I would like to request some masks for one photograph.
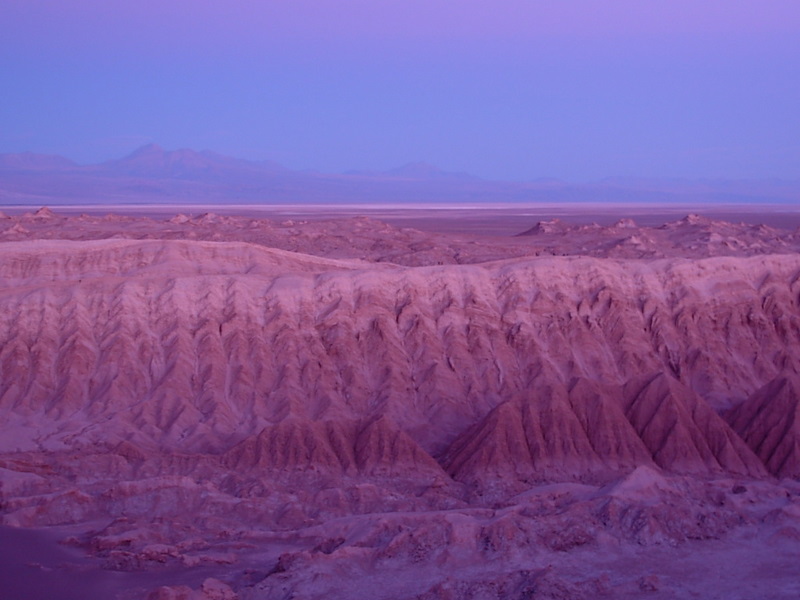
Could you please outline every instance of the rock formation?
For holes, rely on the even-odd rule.
[[[251,241],[176,239],[169,228],[193,226],[190,218],[161,223],[162,235],[146,220],[107,220],[101,239],[61,240],[41,233],[62,225],[57,215],[39,211],[20,240],[0,243],[0,517],[4,525],[69,527],[73,541],[116,570],[152,570],[163,564],[205,569],[226,583],[159,586],[149,597],[283,598],[291,591],[310,597],[358,597],[378,588],[388,598],[593,597],[618,593],[635,597],[661,585],[679,594],[676,581],[638,570],[578,578],[566,566],[593,549],[679,544],[706,538],[727,539],[748,523],[771,529],[769,543],[797,550],[800,462],[797,417],[800,363],[800,255],[789,253],[683,256],[660,258],[597,256],[537,256],[529,249],[496,261],[505,246],[480,250],[492,259],[469,264],[399,265],[374,256],[322,257],[330,237],[302,234],[315,253],[294,252]],[[205,216],[196,225],[246,234],[251,224]],[[378,229],[388,236],[381,252],[401,245],[383,225],[355,219],[341,225],[356,230]],[[709,227],[703,219],[690,218],[664,232]],[[563,223],[520,240],[564,234]],[[556,574],[547,569],[554,556],[569,554]],[[636,223],[622,222],[608,231],[636,231]],[[431,248],[419,247],[412,264]]]

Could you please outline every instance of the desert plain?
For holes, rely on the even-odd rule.
[[[119,600],[458,599],[788,599],[800,595],[800,216],[789,204],[782,208],[720,207],[689,211],[654,206],[411,209],[394,207],[306,208],[108,207],[7,210],[0,218],[0,592],[2,598],[115,598]]]

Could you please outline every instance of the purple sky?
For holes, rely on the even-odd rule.
[[[337,172],[352,169],[384,169],[419,160],[489,178],[524,180],[547,176],[582,181],[615,175],[732,178],[800,178],[800,3],[796,0],[568,0],[480,0],[271,0],[267,2],[202,0],[4,0],[0,5],[0,152],[30,151],[61,154],[85,163],[120,157],[146,142],[156,142],[167,148],[210,149],[241,158],[276,160],[290,167]]]

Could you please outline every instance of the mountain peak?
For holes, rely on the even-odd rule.
[[[389,173],[398,174],[404,174],[417,175],[421,174],[428,175],[442,172],[438,167],[424,161],[413,161],[388,171]]]
[[[138,148],[124,158],[123,160],[128,159],[132,159],[147,156],[164,155],[166,152],[163,147],[155,143],[149,143]]]
[[[210,151],[196,151],[192,149],[182,148],[175,150],[167,150],[155,143],[150,143],[139,148],[125,157],[103,163],[106,172],[119,176],[177,180],[210,181],[219,183],[260,181],[259,177],[271,177],[284,169],[280,165],[265,160],[259,163],[230,157]]]
[[[415,161],[387,171],[386,174],[394,177],[398,177],[414,179],[475,179],[475,177],[467,173],[446,171],[436,166],[424,161]]]
[[[30,152],[24,152],[20,153],[0,154],[0,169],[19,170],[54,170],[69,168],[77,166],[74,162],[62,156],[45,154],[41,154]]]

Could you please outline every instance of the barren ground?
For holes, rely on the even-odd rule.
[[[0,219],[0,592],[3,598],[233,599],[344,598],[384,599],[597,598],[798,598],[800,586],[800,221],[795,212],[722,208],[697,215],[643,207],[584,207],[431,210],[366,207],[339,210],[229,207],[224,211],[139,209],[7,211]]]

